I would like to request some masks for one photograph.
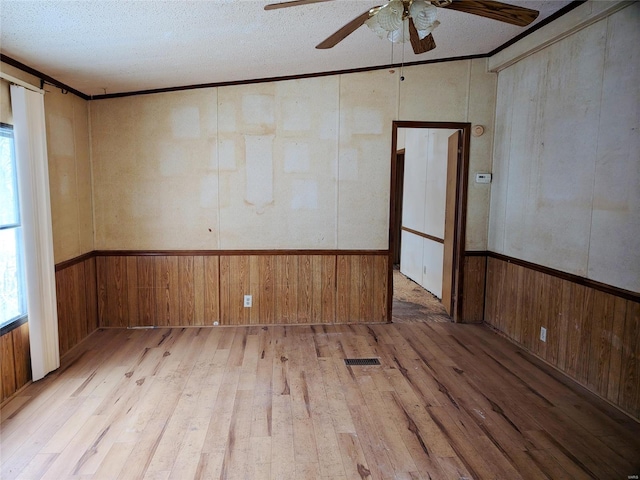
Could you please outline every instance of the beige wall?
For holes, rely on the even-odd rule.
[[[47,85],[45,89],[45,111],[46,121],[50,188],[55,262],[59,263],[93,250],[93,222],[91,169],[89,147],[88,102],[72,94],[63,94],[60,89]],[[10,104],[9,83],[3,80],[0,83],[0,121],[12,124]],[[6,73],[39,87],[39,79],[7,64],[1,63],[0,68]]]
[[[12,125],[13,123],[13,119],[11,111],[10,90],[10,83],[3,79],[0,79],[0,122]],[[0,62],[0,71],[13,77],[38,87],[40,86],[40,80],[36,77],[3,62]]]
[[[59,88],[47,86],[45,96],[45,112],[46,120],[50,186],[54,247],[54,255],[56,263],[73,258],[93,250],[93,204],[90,156],[88,112],[88,101],[69,93],[63,94]]]
[[[484,59],[405,68],[405,81],[400,83],[398,72],[379,71],[297,80],[91,101],[90,106],[96,249],[259,249],[282,248],[305,249],[387,249],[388,243],[391,129],[392,120],[457,121],[485,125],[491,132],[495,98],[495,74],[487,74]],[[469,194],[470,217],[467,232],[467,249],[485,249],[488,212],[488,188],[471,184]],[[491,159],[491,134],[471,140],[471,172],[487,170]]]
[[[399,116],[401,120],[469,122],[475,125],[484,125],[485,133],[480,137],[471,137],[468,188],[466,250],[486,250],[489,212],[490,185],[474,183],[475,173],[490,171],[493,145],[493,130],[495,109],[497,76],[493,73],[488,73],[485,58],[469,61],[450,62],[405,69],[405,81],[400,84],[401,99]]]
[[[499,73],[489,244],[490,250],[561,270],[636,292],[640,291],[640,57],[637,47],[640,43],[640,3],[634,3],[517,62]],[[575,16],[580,19],[581,10],[576,8]],[[590,8],[589,3],[580,8],[585,11]]]

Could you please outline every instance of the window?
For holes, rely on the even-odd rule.
[[[26,294],[24,278],[22,235],[17,184],[17,176],[14,146],[13,127],[5,124],[0,124],[0,329],[4,329],[12,323],[26,317]]]

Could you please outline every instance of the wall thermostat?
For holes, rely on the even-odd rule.
[[[476,137],[479,137],[483,135],[484,131],[484,127],[481,125],[475,125],[472,130],[472,135]]]
[[[490,173],[476,173],[475,180],[476,183],[483,184],[487,184],[491,183],[492,178],[492,174]]]

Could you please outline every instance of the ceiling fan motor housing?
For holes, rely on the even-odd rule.
[[[415,54],[425,53],[434,49],[436,45],[431,32],[440,24],[436,18],[436,7],[447,7],[452,10],[468,13],[519,26],[526,26],[532,23],[538,16],[539,12],[528,8],[511,5],[495,0],[390,0],[386,4],[371,8],[349,22],[316,46],[319,50],[332,48],[360,27],[365,24],[382,38],[386,38],[394,43],[410,41]],[[283,2],[266,5],[265,10],[333,1],[331,0],[289,0]]]

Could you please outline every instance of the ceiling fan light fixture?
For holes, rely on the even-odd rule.
[[[402,27],[390,32],[386,32],[387,39],[393,43],[403,43],[408,42],[410,38],[409,25],[408,20],[403,22]]]
[[[402,25],[404,8],[402,1],[398,0],[393,0],[381,8],[373,18],[376,18],[379,25],[384,31],[391,32],[400,29]]]
[[[437,18],[437,8],[426,0],[414,0],[410,6],[410,14],[418,31],[431,29]]]
[[[377,14],[373,16],[372,16],[367,20],[365,22],[366,25],[375,33],[381,38],[385,38],[385,36],[389,33],[384,29],[382,27],[378,21]]]
[[[383,6],[371,11],[370,16],[364,23],[381,38],[385,38],[394,43],[403,43],[409,41],[410,37],[409,26],[409,16],[413,19],[415,25],[420,39],[427,37],[439,23],[436,19],[437,11],[436,7],[426,0],[414,0],[411,2],[397,0],[393,0]],[[408,8],[405,10],[405,3]]]
[[[437,19],[431,26],[423,30],[418,30],[418,35],[421,40],[427,36],[432,33],[435,28],[440,25],[440,23]]]
[[[529,26],[539,15],[538,10],[506,4],[496,0],[391,0],[384,5],[371,8],[345,24],[338,30],[317,45],[316,49],[327,49],[335,46],[365,24],[382,38],[386,38],[394,42],[405,42],[409,40],[415,54],[427,53],[437,47],[431,33],[439,24],[436,18],[437,7],[448,7],[449,9],[476,15],[518,26]],[[332,0],[288,0],[266,5],[263,9],[268,10],[330,1]]]

